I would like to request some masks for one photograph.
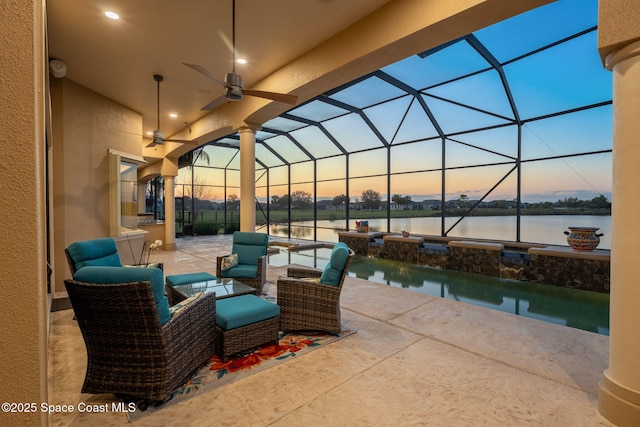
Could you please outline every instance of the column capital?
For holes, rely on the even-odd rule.
[[[633,57],[640,55],[640,40],[636,40],[617,49],[607,55],[605,59],[605,69],[612,71],[615,66],[621,62]]]
[[[244,125],[239,127],[238,129],[238,133],[249,132],[255,133],[262,128],[261,124],[252,123],[248,122],[244,122]]]

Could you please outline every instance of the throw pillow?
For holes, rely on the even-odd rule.
[[[172,317],[174,317],[178,315],[191,304],[195,301],[199,299],[205,293],[201,292],[197,292],[197,293],[190,297],[178,303],[173,306],[169,307],[170,312]]]
[[[238,254],[231,254],[231,255],[224,257],[223,257],[222,261],[221,270],[224,271],[229,270],[229,269],[238,265]]]

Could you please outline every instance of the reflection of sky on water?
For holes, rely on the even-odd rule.
[[[357,256],[350,266],[349,275],[374,282],[458,301],[549,322],[607,335],[609,331],[609,295],[572,289],[461,272],[424,267],[395,261]],[[280,253],[269,255],[269,264],[279,266],[294,263],[323,269],[329,258],[331,249],[320,248],[294,252],[289,252],[283,249]]]

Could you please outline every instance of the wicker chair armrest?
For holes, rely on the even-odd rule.
[[[339,299],[341,291],[341,287],[323,284],[318,282],[305,280],[302,278],[279,277],[277,283],[277,291],[279,296],[287,294],[292,295],[296,295],[297,298],[304,300],[308,298],[331,301],[336,301]]]
[[[306,268],[295,267],[291,267],[287,269],[287,277],[298,278],[319,278],[322,274],[321,270]]]
[[[187,353],[194,350],[193,346],[213,348],[215,334],[216,306],[215,293],[207,293],[183,309],[162,327],[162,333],[166,344],[169,348],[174,347],[181,351]],[[209,354],[214,354],[212,350]]]

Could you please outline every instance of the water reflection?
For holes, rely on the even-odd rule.
[[[351,264],[349,274],[356,277],[400,288],[409,288],[416,291],[485,307],[606,335],[609,333],[609,295],[548,285],[537,284],[469,273],[423,267],[390,260],[357,257]]]

